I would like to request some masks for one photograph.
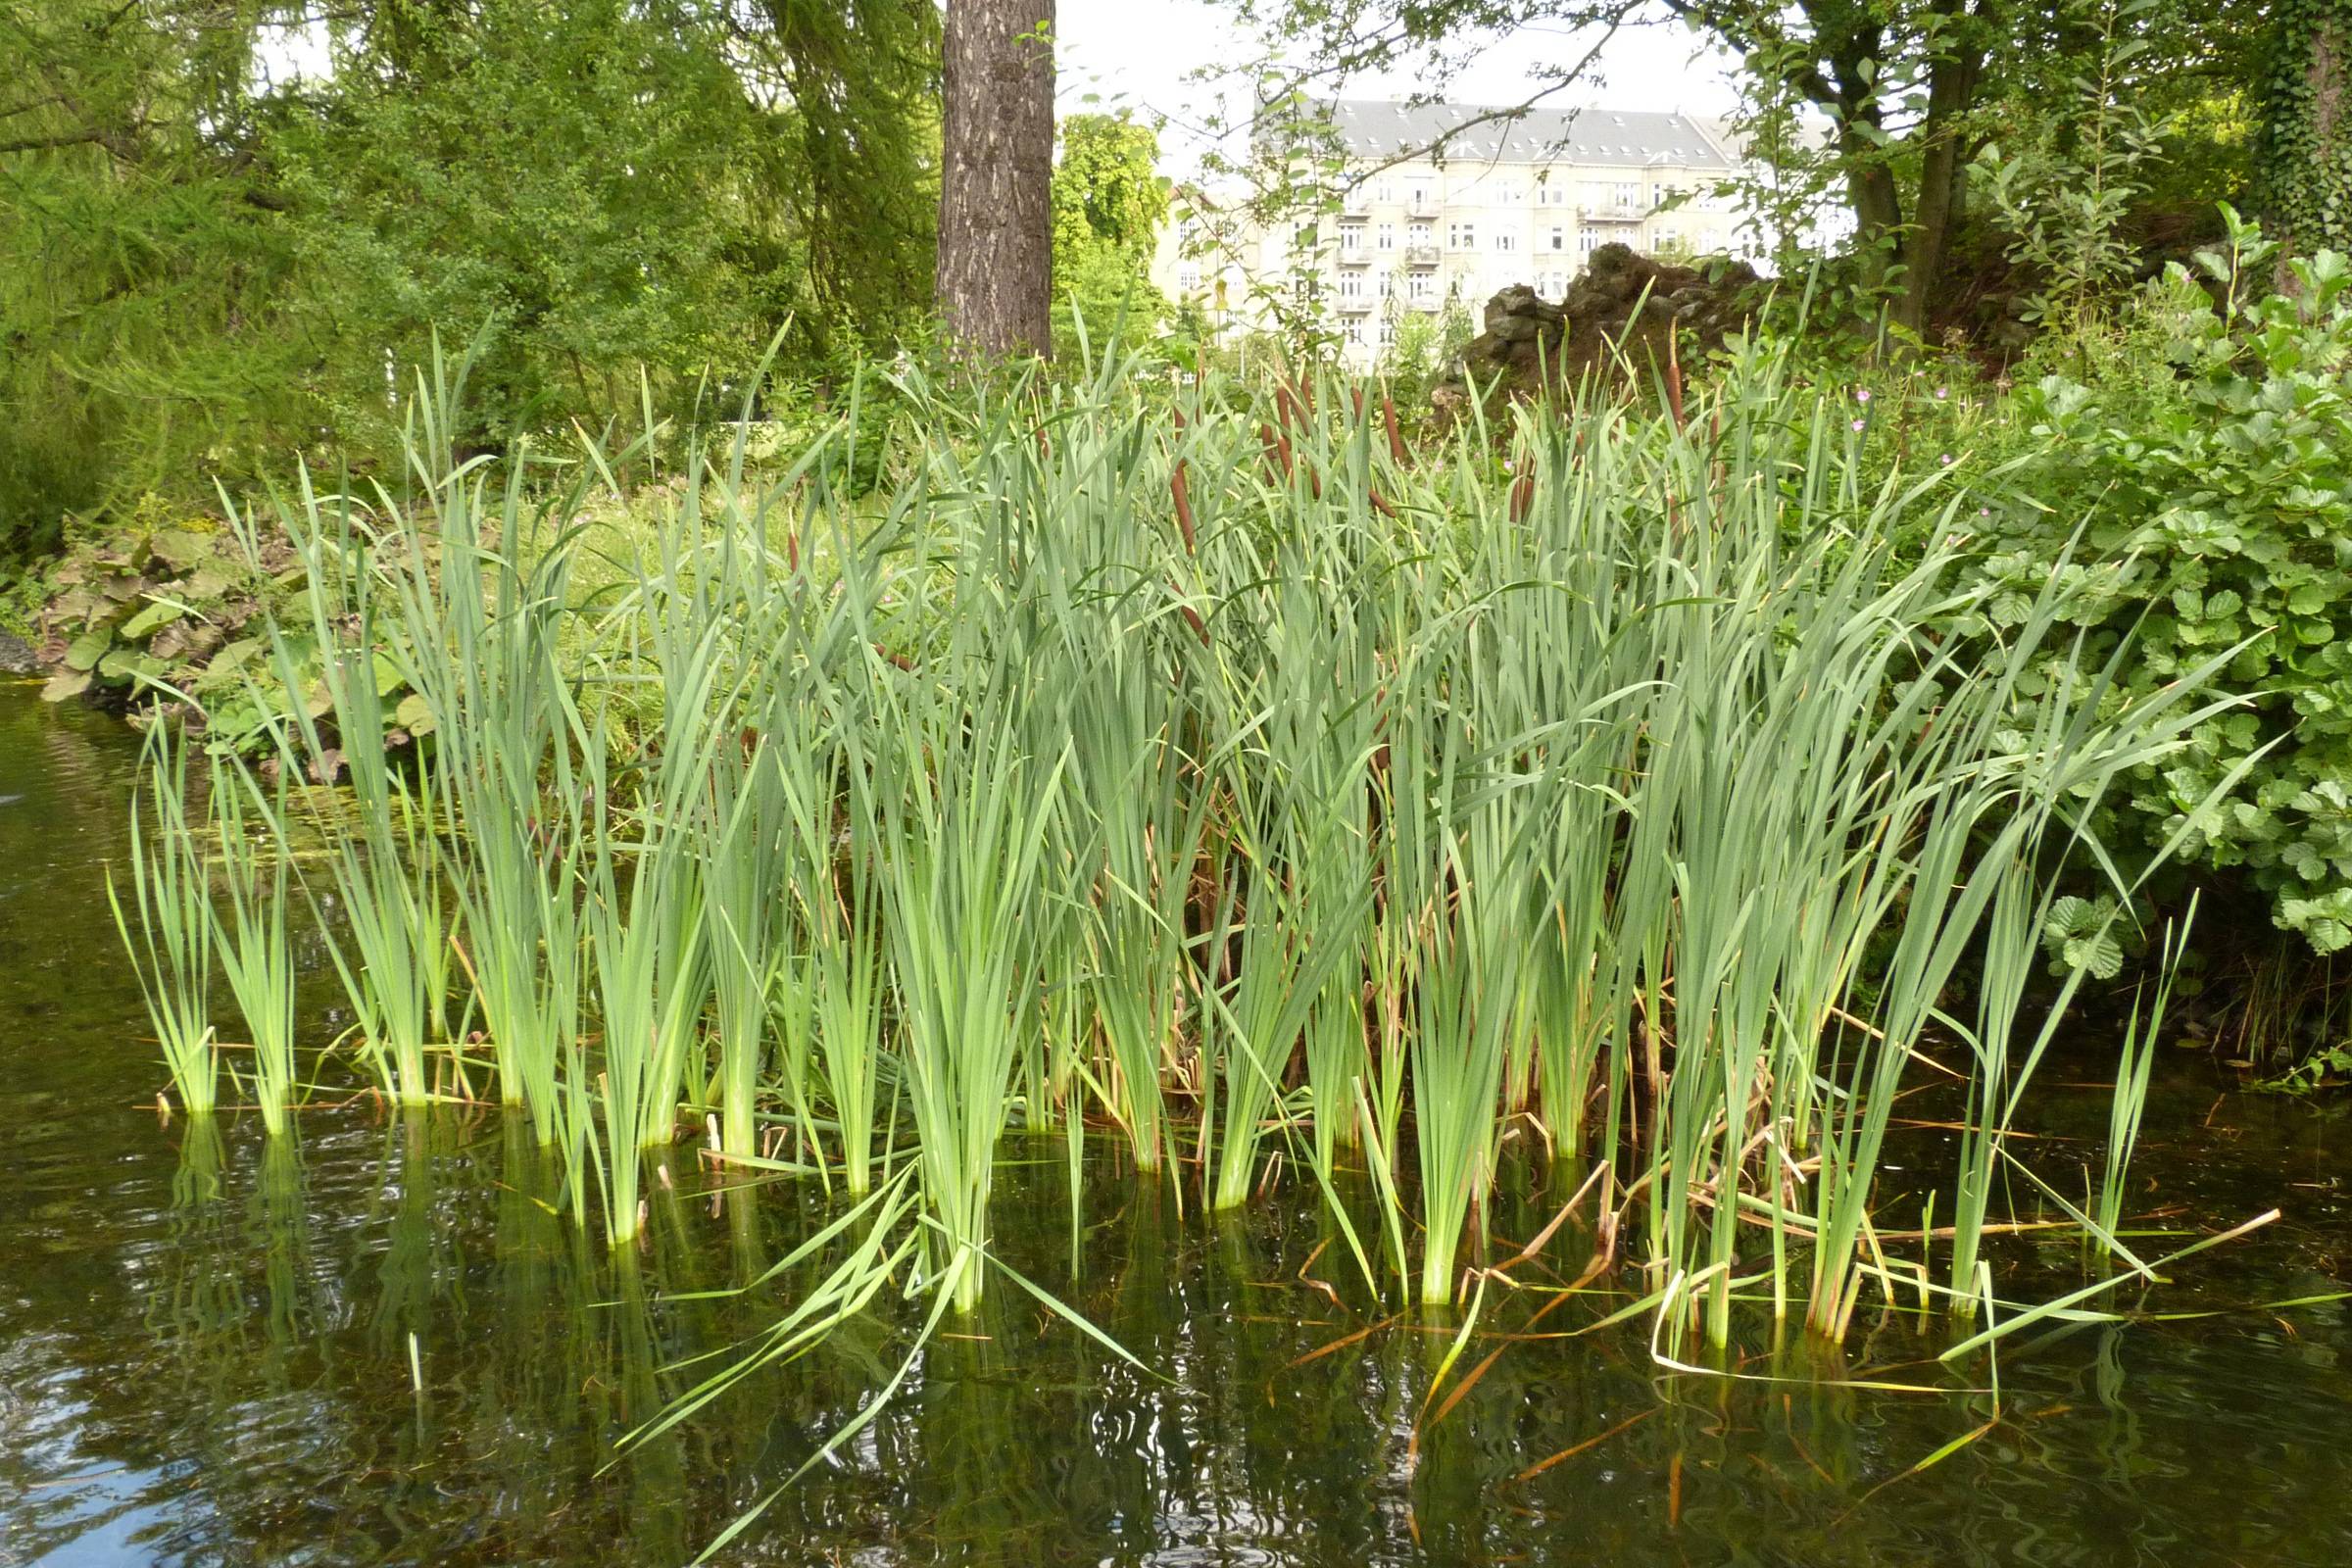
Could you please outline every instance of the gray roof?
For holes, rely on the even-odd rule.
[[[1464,162],[1540,163],[1568,160],[1584,163],[1638,165],[1655,161],[1698,169],[1729,171],[1735,167],[1733,142],[1721,121],[1707,117],[1595,107],[1513,109],[1507,107],[1440,103],[1409,105],[1380,100],[1341,99],[1328,105],[1333,124],[1350,158],[1393,160],[1444,143],[1444,156]]]

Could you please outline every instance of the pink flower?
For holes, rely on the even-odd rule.
[[[1872,393],[1868,387],[1858,388],[1855,395],[1857,401],[1863,404],[1867,404],[1871,401]]]
[[[1853,431],[1860,432],[1865,429],[1866,421],[1862,418],[1858,417],[1851,420],[1851,427]]]

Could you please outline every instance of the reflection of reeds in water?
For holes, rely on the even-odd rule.
[[[270,1138],[261,1152],[252,1228],[258,1227],[264,1255],[268,1304],[267,1326],[270,1356],[280,1363],[315,1341],[323,1326],[315,1295],[311,1234],[313,1219],[299,1141],[293,1138]]]
[[[244,1326],[249,1311],[227,1194],[230,1161],[227,1145],[216,1117],[191,1117],[179,1135],[178,1157],[172,1184],[167,1247],[160,1251],[156,1281],[144,1295],[149,1326],[159,1344],[189,1348],[204,1353],[176,1358],[175,1365],[197,1380],[216,1385],[222,1373],[204,1364],[212,1352],[234,1340]]]
[[[374,1307],[368,1319],[372,1348],[386,1366],[410,1372],[410,1339],[417,1342],[419,1363],[437,1348],[438,1298],[452,1276],[446,1250],[447,1227],[439,1222],[440,1165],[457,1131],[453,1123],[412,1110],[395,1116],[384,1129],[383,1186],[378,1189],[375,1214],[386,1241],[375,1266],[377,1288]]]

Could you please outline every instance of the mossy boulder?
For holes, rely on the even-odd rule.
[[[1456,369],[1433,393],[1442,411],[1459,414],[1475,389],[1499,400],[1529,398],[1579,386],[1588,378],[1648,377],[1651,367],[1666,364],[1670,340],[1679,336],[1682,362],[1691,364],[1744,325],[1757,309],[1760,277],[1746,263],[1721,259],[1688,265],[1642,256],[1620,242],[1598,247],[1559,303],[1546,302],[1526,284],[1509,286],[1491,297],[1485,308],[1482,333],[1468,345]]]

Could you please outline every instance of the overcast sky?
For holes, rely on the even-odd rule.
[[[1196,166],[1204,145],[1198,126],[1216,106],[1219,86],[1191,79],[1203,68],[1254,59],[1261,46],[1234,25],[1230,8],[1203,0],[1057,0],[1059,96],[1063,114],[1121,105],[1167,118],[1161,152],[1171,173]],[[1605,107],[1719,114],[1735,103],[1731,57],[1717,52],[1694,54],[1695,36],[1678,24],[1625,29],[1608,42],[1600,58],[1601,80],[1559,100]],[[1456,102],[1512,103],[1532,92],[1531,67],[1572,65],[1591,43],[1563,30],[1531,30],[1493,43],[1449,90]],[[1401,97],[1415,88],[1410,75],[1361,78],[1349,86],[1356,96]]]

